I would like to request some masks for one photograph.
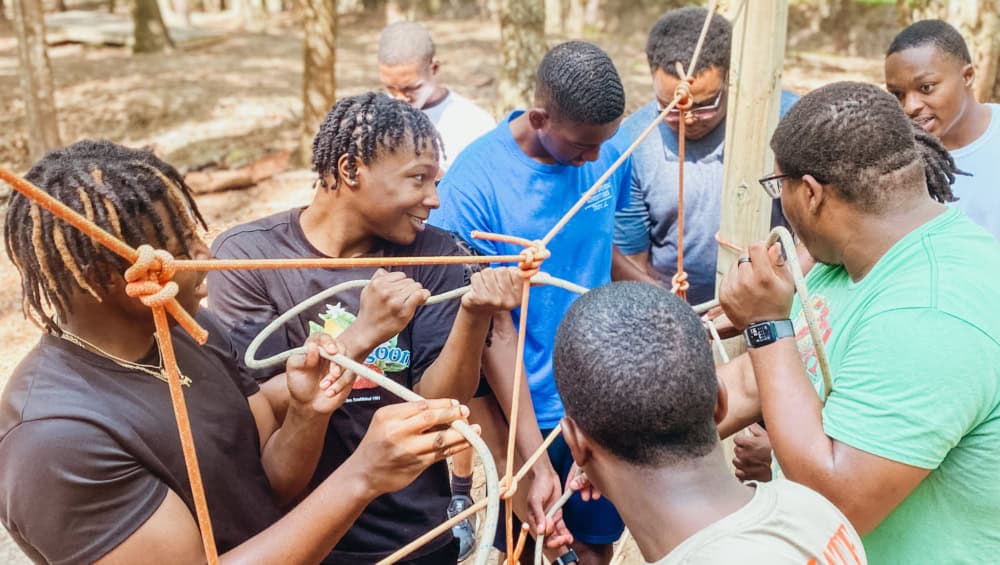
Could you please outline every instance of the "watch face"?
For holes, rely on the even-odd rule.
[[[775,340],[772,334],[772,324],[758,324],[748,327],[747,331],[750,343],[762,343]]]

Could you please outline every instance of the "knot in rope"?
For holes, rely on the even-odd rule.
[[[529,280],[539,273],[542,264],[545,259],[549,258],[551,254],[540,240],[532,241],[530,246],[525,247],[520,254],[522,259],[519,265],[521,275],[524,279]]]
[[[690,92],[693,80],[690,76],[681,80],[676,87],[674,93],[674,97],[677,101],[675,106],[679,111],[684,112],[689,111],[693,106],[693,100],[690,94]]]
[[[672,287],[671,292],[684,298],[689,287],[687,271],[680,271],[672,277]]]
[[[170,253],[164,250],[155,250],[149,245],[142,245],[137,249],[138,257],[133,265],[125,271],[124,276],[127,283],[126,294],[133,298],[139,298],[143,304],[149,307],[164,307],[178,294],[179,286],[171,280],[175,272],[174,259]]]

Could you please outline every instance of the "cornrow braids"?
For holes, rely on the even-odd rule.
[[[571,41],[555,46],[545,54],[537,72],[535,94],[537,102],[543,105],[549,113],[576,123],[595,125],[608,124],[621,117],[625,108],[625,92],[618,72],[609,56],[596,45],[580,41]]]
[[[885,208],[900,192],[925,179],[930,195],[940,201],[950,201],[953,197],[950,186],[956,172],[954,162],[938,141],[915,126],[892,95],[873,85],[851,82],[838,82],[818,89],[801,98],[781,120],[771,140],[771,146],[782,172],[795,176],[812,175],[820,182],[832,184],[845,200],[871,212],[877,212]]]
[[[941,20],[933,19],[915,22],[897,34],[887,50],[886,57],[898,52],[927,45],[932,45],[936,48],[954,57],[963,63],[967,64],[971,63],[971,57],[967,44],[959,31],[949,24]]]
[[[169,237],[165,226],[170,225],[185,253],[189,252],[185,235],[206,226],[186,184],[176,170],[147,151],[126,148],[107,141],[83,141],[65,148],[51,151],[30,169],[26,179],[133,247],[145,243],[163,248]],[[100,300],[97,290],[129,266],[126,261],[102,247],[77,229],[59,220],[23,195],[14,192],[9,203],[4,230],[5,250],[21,276],[22,306],[25,316],[52,333],[60,333],[58,322],[70,314],[73,295],[83,291]],[[147,223],[152,226],[157,241],[148,241],[143,226]],[[166,224],[154,206],[160,202],[167,210]]]
[[[708,11],[704,8],[692,6],[668,11],[653,25],[647,40],[646,53],[651,72],[660,69],[672,76],[677,76],[676,63],[681,63],[687,72],[694,76],[714,67],[719,69],[724,77],[730,68],[731,38],[731,23],[720,14],[713,14],[695,69],[691,71],[687,69],[693,56]]]
[[[404,102],[396,100],[383,93],[370,92],[363,94],[341,99],[328,114],[321,125],[313,143],[313,170],[319,174],[319,184],[326,189],[336,188],[338,181],[338,162],[344,154],[349,158],[347,162],[348,178],[352,180],[356,177],[358,161],[368,166],[385,152],[393,153],[402,147],[412,147],[418,156],[425,150],[433,151],[439,159],[444,156],[444,146],[439,134],[426,114]],[[334,186],[327,186],[326,175],[334,176]]]

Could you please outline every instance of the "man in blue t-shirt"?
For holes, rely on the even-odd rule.
[[[727,98],[727,77],[730,63],[731,25],[723,16],[715,14],[712,18],[697,64],[691,89],[694,105],[684,116],[686,128],[685,167],[685,266],[690,286],[686,296],[693,305],[714,298],[717,255],[716,234],[720,228],[723,175],[723,160]],[[615,279],[654,281],[669,288],[676,272],[678,229],[678,131],[681,112],[669,113],[653,134],[646,138],[633,155],[630,204],[616,216],[615,243],[632,263],[615,263]],[[636,138],[673,98],[674,90],[681,80],[677,75],[676,64],[689,65],[708,11],[698,6],[668,11],[654,25],[648,37],[646,52],[652,76],[655,98],[624,121],[622,128],[630,140]],[[798,99],[793,93],[781,92],[781,115]],[[772,223],[784,223],[778,205],[772,208]],[[629,276],[635,267],[646,270],[639,277]]]
[[[600,48],[584,42],[568,42],[552,48],[546,55],[537,72],[534,107],[513,112],[492,131],[475,141],[456,159],[439,186],[441,206],[430,215],[430,222],[467,238],[481,253],[497,255],[519,254],[521,248],[513,244],[470,239],[470,231],[477,230],[514,235],[533,240],[541,239],[623,152],[624,140],[617,132],[624,109],[624,89],[612,61]],[[615,211],[627,205],[629,170],[628,161],[610,177],[548,245],[551,256],[541,267],[546,272],[589,288],[609,283],[614,250],[612,240]],[[557,426],[564,413],[552,371],[552,348],[558,324],[576,296],[564,290],[550,287],[533,288],[526,321],[518,309],[513,312],[514,323],[527,323],[525,370],[533,408],[542,434]],[[611,558],[611,545],[620,535],[624,525],[607,500],[584,502],[577,493],[564,508],[563,514],[580,563],[605,563]],[[555,469],[564,480],[573,463],[567,447],[560,437],[548,451],[548,459],[536,464],[536,469]],[[534,529],[553,526],[544,520],[544,509],[560,494],[557,489],[544,494],[529,486],[530,518]],[[501,406],[510,407],[513,390],[494,390]],[[496,331],[491,348],[503,347],[502,331]],[[570,552],[559,550],[551,556],[561,557]],[[518,445],[520,453],[531,452]]]

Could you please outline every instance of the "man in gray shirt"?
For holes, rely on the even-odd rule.
[[[690,286],[686,296],[692,304],[708,301],[715,295],[716,244],[714,237],[720,227],[724,144],[731,37],[731,24],[723,16],[715,14],[712,19],[695,71],[691,93],[695,105],[687,113],[672,112],[634,152],[630,204],[616,215],[615,244],[624,255],[661,284],[669,287],[676,271],[678,215],[678,127],[683,117],[686,127],[685,188],[685,268]],[[655,98],[624,121],[621,128],[633,139],[668,105],[680,80],[676,73],[676,62],[688,68],[707,12],[704,8],[688,7],[667,12],[654,25],[648,37],[646,50],[651,72]],[[619,261],[614,267],[615,280],[634,279]],[[781,114],[791,106],[798,97],[782,91]],[[777,205],[772,213],[772,223],[784,223]]]

